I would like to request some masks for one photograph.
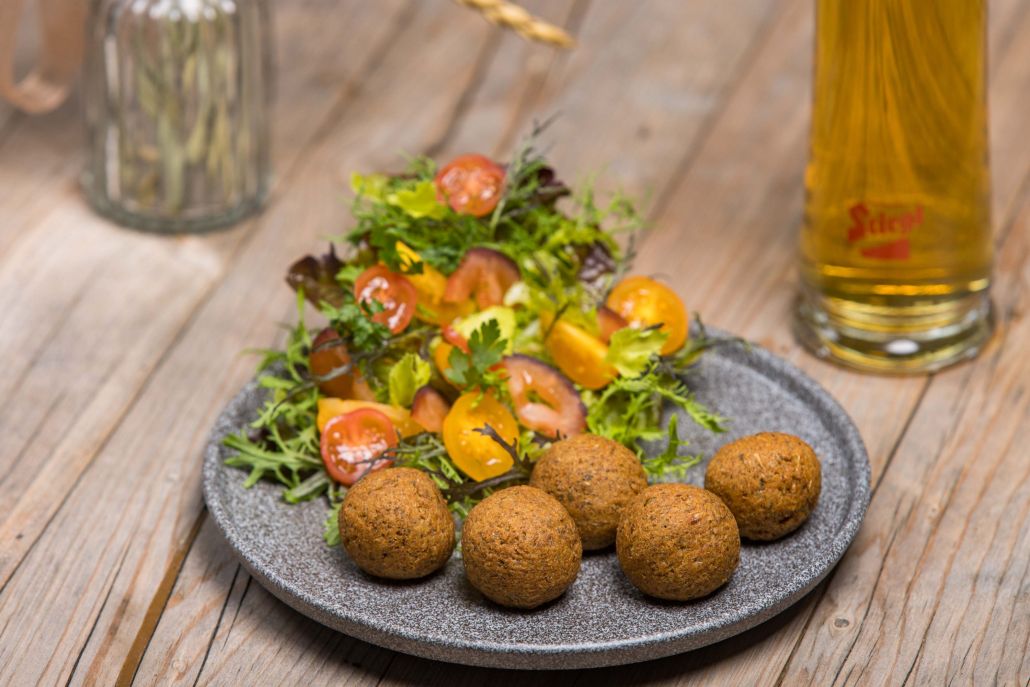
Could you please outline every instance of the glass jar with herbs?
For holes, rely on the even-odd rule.
[[[89,21],[86,50],[85,101],[88,151],[82,187],[97,210],[121,223],[141,229],[170,233],[201,231],[233,223],[260,208],[267,191],[269,168],[268,106],[270,83],[270,30],[267,0],[100,0],[94,3]]]

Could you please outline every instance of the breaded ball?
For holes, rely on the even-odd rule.
[[[658,484],[648,488],[636,497],[624,511],[618,527],[616,546],[617,555],[623,571],[629,580],[644,593],[662,599],[684,601],[706,596],[727,582],[739,563],[740,539],[733,515],[717,496],[699,487],[683,484]]]
[[[561,503],[572,517],[579,532],[584,550],[600,549],[614,544],[619,518],[623,510],[633,498],[647,487],[646,473],[634,452],[614,440],[590,434],[582,434],[555,443],[539,458],[533,470],[530,484],[547,492]]]
[[[574,521],[557,500],[541,490],[531,486],[514,486],[496,492],[472,508],[465,521],[462,534],[462,556],[467,576],[471,584],[488,598],[500,605],[526,609],[535,607],[559,597],[576,579],[580,567],[582,546]]]
[[[812,447],[800,438],[790,434],[766,432],[742,438],[721,447],[707,466],[705,486],[723,500],[735,517],[742,537],[754,540],[774,540],[795,530],[807,519],[817,502],[821,488],[821,470],[819,461]]]
[[[455,545],[455,525],[440,490],[426,473],[412,468],[388,468],[368,473],[348,490],[339,513],[339,526],[342,545],[359,568],[372,575],[397,580],[414,579],[430,574],[443,566],[451,556]]]

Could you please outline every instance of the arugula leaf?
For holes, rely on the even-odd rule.
[[[702,460],[701,454],[679,456],[679,450],[688,445],[689,441],[678,437],[678,420],[676,416],[671,416],[667,427],[668,441],[666,448],[661,452],[651,456],[643,458],[641,462],[644,469],[651,481],[674,479],[680,479],[684,477],[688,469]]]
[[[269,391],[269,397],[258,411],[258,416],[247,428],[225,438],[223,444],[237,453],[226,460],[227,465],[250,470],[244,485],[250,487],[262,478],[273,478],[288,488],[283,497],[292,502],[309,499],[325,490],[328,482],[319,480],[325,473],[320,455],[316,424],[318,389],[308,378],[307,363],[311,340],[303,319],[304,300],[298,293],[298,324],[290,331],[284,351],[266,351],[258,380],[259,385]]]
[[[410,188],[402,188],[386,196],[386,202],[400,208],[415,219],[426,217],[433,219],[440,219],[444,217],[447,211],[447,207],[438,201],[435,184],[431,181],[420,181]]]
[[[340,545],[341,541],[339,527],[339,513],[342,505],[342,501],[332,504],[331,509],[327,517],[323,527],[323,539],[328,547],[335,547]]]
[[[388,376],[389,400],[391,405],[409,407],[412,403],[416,391],[429,382],[432,375],[432,369],[429,363],[414,353],[407,353],[391,367]]]
[[[361,306],[353,302],[344,303],[337,308],[324,302],[321,309],[332,325],[338,332],[346,333],[349,351],[359,353],[380,350],[391,336],[389,327],[374,321],[370,317],[383,310],[383,305],[373,300],[365,303]]]
[[[500,380],[496,374],[491,372],[490,368],[500,362],[504,357],[507,341],[502,339],[499,323],[494,318],[486,321],[472,333],[468,341],[469,353],[465,353],[456,347],[451,350],[448,360],[447,378],[456,385],[467,388],[497,386]]]
[[[609,342],[605,361],[616,368],[620,374],[626,377],[637,377],[644,373],[654,357],[659,354],[662,346],[668,337],[667,333],[660,330],[658,326],[641,329],[625,327],[613,333]]]
[[[345,291],[352,292],[354,284],[358,278],[367,268],[358,264],[348,264],[338,270],[335,277],[337,282]]]
[[[699,425],[711,431],[724,432],[724,419],[701,404],[677,377],[662,371],[661,365],[653,364],[637,378],[618,377],[599,393],[584,393],[584,401],[588,407],[587,424],[590,431],[615,440],[635,449],[639,456],[645,456],[645,444],[662,438],[666,434],[660,425],[663,406],[667,402],[683,410]]]

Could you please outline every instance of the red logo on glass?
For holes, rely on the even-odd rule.
[[[859,249],[863,257],[885,260],[907,260],[910,256],[910,245],[909,234],[924,222],[924,211],[921,205],[909,211],[887,208],[874,212],[864,203],[859,203],[849,208],[849,215],[852,222],[848,229],[847,239],[849,244],[862,243]]]

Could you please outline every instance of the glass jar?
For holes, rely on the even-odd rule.
[[[267,193],[269,169],[268,103],[270,92],[270,29],[266,0],[96,0],[89,18],[86,50],[84,106],[87,130],[87,158],[82,187],[98,212],[131,227],[167,233],[201,231],[230,224],[259,209]]]

